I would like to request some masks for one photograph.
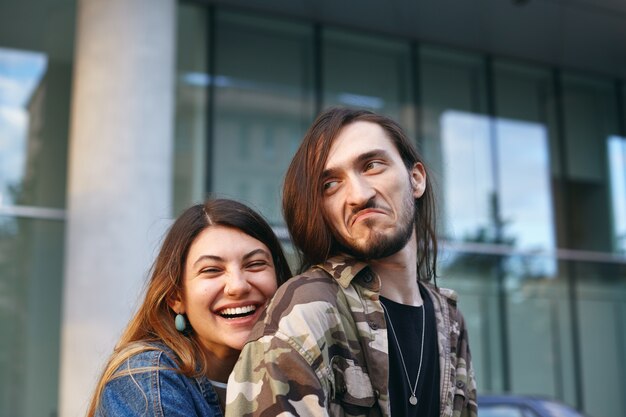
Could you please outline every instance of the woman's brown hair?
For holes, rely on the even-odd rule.
[[[293,242],[299,251],[301,272],[314,265],[323,262],[330,256],[335,255],[338,247],[332,232],[324,218],[322,203],[323,188],[322,175],[331,145],[344,127],[359,120],[379,124],[396,147],[407,169],[411,170],[418,161],[427,170],[425,163],[401,127],[390,118],[364,110],[340,108],[331,108],[320,114],[307,132],[286,173],[283,190],[283,213]],[[415,227],[418,244],[418,279],[429,280],[436,275],[437,242],[435,228],[436,224],[435,201],[430,180],[427,180],[425,192],[415,203]]]
[[[271,252],[279,286],[291,276],[291,272],[278,240],[268,223],[258,214],[247,206],[232,200],[222,199],[215,199],[191,207],[182,213],[173,224],[165,237],[158,256],[155,261],[143,301],[124,331],[111,356],[100,379],[90,404],[87,416],[92,417],[97,409],[100,397],[107,382],[121,375],[127,375],[129,371],[119,371],[120,367],[132,356],[141,352],[158,349],[154,343],[162,343],[174,352],[180,372],[187,376],[206,374],[209,366],[192,331],[182,333],[176,330],[174,320],[176,314],[167,303],[182,292],[183,278],[188,251],[197,236],[204,230],[212,226],[223,226],[237,229],[263,243]]]

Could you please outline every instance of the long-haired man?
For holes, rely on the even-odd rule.
[[[301,274],[280,288],[268,307],[265,318],[257,323],[229,380],[226,416],[270,416],[283,415],[306,416],[477,416],[476,389],[466,328],[454,293],[429,283],[436,273],[437,245],[435,230],[435,200],[425,164],[399,125],[389,118],[365,110],[330,109],[319,116],[307,133],[286,174],[283,193],[283,211],[292,239],[301,257]]]

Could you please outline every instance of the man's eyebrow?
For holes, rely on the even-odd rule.
[[[382,149],[375,149],[359,155],[352,161],[353,165],[358,165],[375,158],[389,159],[389,156],[388,152]],[[325,179],[334,176],[340,168],[333,167],[324,170],[321,175],[322,179]]]
[[[374,150],[366,152],[358,156],[353,162],[357,164],[362,163],[375,158],[381,158],[386,159],[390,158],[388,152],[382,149],[374,149]]]

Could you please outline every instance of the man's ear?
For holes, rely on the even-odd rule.
[[[185,312],[185,306],[183,301],[178,293],[176,293],[169,297],[168,298],[167,303],[173,311],[177,313],[178,314],[184,314]]]
[[[413,167],[410,173],[411,183],[414,198],[420,198],[425,191],[426,187],[426,173],[425,168],[423,164],[417,161]]]

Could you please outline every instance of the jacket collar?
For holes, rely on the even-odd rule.
[[[360,261],[345,255],[338,255],[328,259],[324,262],[315,266],[317,268],[324,270],[336,280],[341,287],[347,288],[356,275],[368,266],[367,263]]]

